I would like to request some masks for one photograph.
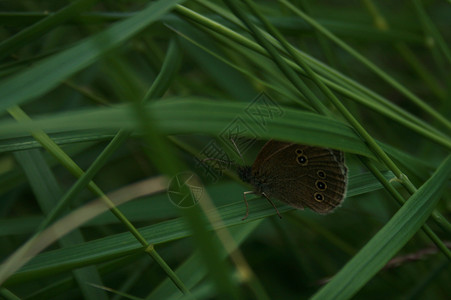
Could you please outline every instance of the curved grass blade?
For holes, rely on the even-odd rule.
[[[373,158],[374,156],[367,146],[353,130],[344,123],[331,118],[309,113],[286,107],[260,105],[253,103],[235,103],[220,101],[212,101],[189,98],[178,98],[155,102],[146,106],[150,113],[154,114],[155,122],[164,134],[200,133],[216,135],[223,133],[233,124],[242,124],[247,130],[243,135],[249,138],[262,139],[268,139],[272,138],[337,149]],[[7,138],[14,138],[20,136],[28,136],[30,131],[40,129],[48,133],[72,131],[91,131],[110,129],[136,129],[136,122],[129,106],[123,105],[112,108],[98,108],[56,115],[39,120],[36,116],[33,121],[25,121],[18,123],[7,121],[0,123],[0,136]],[[273,111],[279,111],[277,116]]]

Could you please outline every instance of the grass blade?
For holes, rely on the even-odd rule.
[[[428,181],[418,189],[381,230],[361,249],[357,255],[352,258],[334,277],[331,282],[314,295],[313,299],[349,299],[359,291],[391,258],[404,246],[425,222],[437,204],[441,196],[441,192],[449,179],[451,172],[451,155],[447,158]]]

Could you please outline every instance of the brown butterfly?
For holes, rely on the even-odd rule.
[[[345,196],[347,183],[347,170],[344,160],[344,155],[341,151],[330,149],[270,140],[262,148],[252,166],[239,166],[237,172],[241,179],[254,187],[254,191],[245,192],[243,195],[246,206],[246,214],[243,220],[248,217],[249,211],[246,195],[251,193],[263,195],[272,205],[276,209],[277,214],[281,217],[275,205],[270,199],[274,197],[291,206],[300,209],[307,207],[321,214],[326,214],[331,212],[343,202]]]

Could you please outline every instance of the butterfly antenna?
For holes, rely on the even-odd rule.
[[[245,163],[244,159],[240,151],[239,150],[239,149],[235,142],[233,138],[230,139],[235,148],[241,159],[243,163],[244,165]]]

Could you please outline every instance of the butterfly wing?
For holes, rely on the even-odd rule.
[[[264,193],[269,197],[274,197],[296,208],[302,208],[306,206],[319,213],[328,213],[341,204],[345,195],[347,180],[347,170],[344,164],[344,157],[341,151],[329,149],[275,141],[270,141],[264,145],[252,167],[252,171],[253,175],[256,179],[256,186],[259,192]]]

